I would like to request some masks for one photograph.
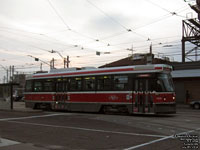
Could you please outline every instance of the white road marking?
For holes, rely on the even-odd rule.
[[[0,138],[0,147],[8,146],[18,144],[20,144],[20,142],[10,140],[2,138]]]
[[[35,118],[48,117],[61,115],[63,114],[49,114],[47,115],[42,115],[32,116],[24,117],[10,118],[4,118],[0,119],[0,121],[5,121],[16,120],[29,119]]]
[[[167,139],[173,138],[176,136],[174,135],[170,135],[172,136],[168,136],[155,140],[149,142],[134,146],[124,149],[125,150],[133,150],[144,146],[159,142]],[[197,128],[197,129],[184,132],[176,134],[177,135],[182,135],[187,134],[200,130],[200,128]]]
[[[172,136],[168,136],[166,137],[165,137],[158,139],[145,143],[138,145],[128,148],[124,149],[125,150],[131,150],[142,147],[148,145],[158,142],[168,139],[174,137]]]
[[[46,124],[32,123],[25,122],[15,121],[8,121],[10,120],[6,121],[7,122],[15,123],[24,124],[38,126],[52,127],[57,128],[63,128],[68,129],[81,130],[85,131],[98,132],[105,133],[120,134],[125,135],[140,136],[153,137],[162,138],[167,136],[159,135],[147,134],[131,133],[125,132],[115,131],[101,130],[97,129],[85,128],[77,127],[67,126],[51,125]]]

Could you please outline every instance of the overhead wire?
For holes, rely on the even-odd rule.
[[[65,25],[66,26],[68,30],[72,30],[71,29],[67,23],[65,21],[63,17],[59,14],[57,10],[51,2],[52,1],[48,0],[47,1],[51,7],[60,19]]]
[[[69,47],[74,45],[67,44],[69,45],[62,43],[60,43],[62,42],[54,38],[48,36],[44,34],[42,34],[31,32],[26,31],[22,30],[17,30],[15,31],[20,31],[21,32],[35,34],[39,36],[45,36],[43,37],[48,38],[52,40],[40,39],[42,38],[36,38],[32,36],[29,36],[24,34],[12,32],[12,30],[14,31],[16,30],[11,28],[7,31],[8,30],[4,30],[0,29],[0,31],[8,32],[15,35],[20,36],[21,36],[37,40],[42,41],[44,41],[54,43],[58,45],[69,46]],[[9,31],[10,29],[11,31]]]
[[[56,14],[59,15],[58,11]],[[48,50],[44,49],[42,49],[46,51]],[[128,29],[125,27],[124,25],[125,29]],[[128,33],[127,31],[126,33]],[[49,1],[50,0],[48,0],[48,1]],[[52,4],[51,3],[51,5],[52,5]],[[54,7],[54,9],[55,9],[55,8]],[[60,18],[60,17],[59,16],[59,18]],[[62,17],[62,19],[63,19],[63,18]],[[70,29],[70,28],[69,27],[69,29]],[[78,34],[79,34],[79,33],[78,32]],[[94,49],[94,51],[95,51],[95,50]]]
[[[169,10],[165,8],[150,0],[145,0],[148,2],[156,6],[165,11],[169,13],[173,16],[174,15],[181,17],[184,17],[180,15],[179,15],[174,11],[169,11]],[[184,18],[186,18],[185,16]]]
[[[56,14],[61,20],[70,32],[72,32],[82,36],[83,37],[84,37],[94,40],[98,42],[100,41],[97,41],[97,38],[94,38],[81,33],[69,27],[70,26],[66,23],[64,18],[60,15],[55,7],[52,2],[49,1],[51,0],[47,0],[47,1]]]
[[[106,16],[111,19],[111,20],[119,25],[126,30],[129,31],[130,29],[125,26],[115,19],[109,15],[104,11],[96,5],[90,1],[88,0],[86,0],[87,2],[98,10]]]
[[[169,10],[168,12],[167,10],[168,14],[166,14],[157,18],[150,22],[143,25],[141,25],[138,27],[134,27],[134,31],[139,29],[143,28],[152,24],[154,24],[161,21],[166,19],[172,16]],[[100,38],[101,39],[106,39],[122,35],[123,34],[128,33],[124,31],[121,32],[117,33],[116,33],[112,35]],[[187,10],[185,9],[189,9],[188,6],[183,6],[185,7],[182,7],[174,11],[181,13],[180,12]],[[184,18],[186,17],[182,16],[180,17],[184,17]]]

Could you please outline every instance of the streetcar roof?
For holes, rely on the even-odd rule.
[[[135,73],[144,73],[163,72],[170,72],[172,69],[172,67],[168,65],[164,64],[148,64],[150,65],[145,65],[127,66],[118,67],[100,68],[92,68],[81,70],[67,70],[61,69],[61,72],[58,68],[58,71],[55,71],[47,73],[42,73],[34,74],[27,76],[27,79],[52,78],[61,77],[65,77],[82,76],[101,75],[116,74]]]

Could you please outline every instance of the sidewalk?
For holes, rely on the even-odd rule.
[[[34,146],[33,144],[29,143],[22,143],[18,142],[5,139],[1,139],[0,146],[0,150],[48,150],[48,149],[40,147]]]
[[[26,112],[42,112],[42,110],[37,110],[30,108],[26,108],[25,106],[25,102],[14,102],[13,105],[13,111],[17,111]]]
[[[42,110],[37,110],[30,108],[26,108],[25,106],[25,102],[13,102],[13,108],[11,111],[10,107],[11,106],[7,107],[0,108],[0,110],[6,111],[10,111],[23,112],[30,112],[28,113],[37,112],[42,112]]]
[[[176,104],[176,108],[181,109],[191,109],[190,105],[188,104]]]
[[[13,141],[8,139],[4,139],[0,134],[0,150],[47,150],[47,149],[35,146],[33,144],[29,143],[21,143],[17,141]],[[30,108],[26,108],[25,106],[25,102],[14,102],[13,105],[13,110],[10,109],[10,106],[6,108],[7,107],[2,107],[0,110],[4,111],[21,112],[33,113],[34,112],[42,112],[42,110],[35,110]]]

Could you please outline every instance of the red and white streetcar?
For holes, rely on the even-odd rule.
[[[156,114],[161,113],[176,113],[176,107],[174,87],[170,73],[172,69],[170,65],[156,64],[152,64],[150,65],[143,65],[119,67],[103,68],[83,68],[78,70],[74,68],[64,69],[55,69],[47,73],[34,74],[26,78],[25,99],[26,107],[37,108],[48,107],[54,110],[81,111],[82,112],[103,112],[112,111],[127,112],[131,114],[138,113],[152,113]]]

